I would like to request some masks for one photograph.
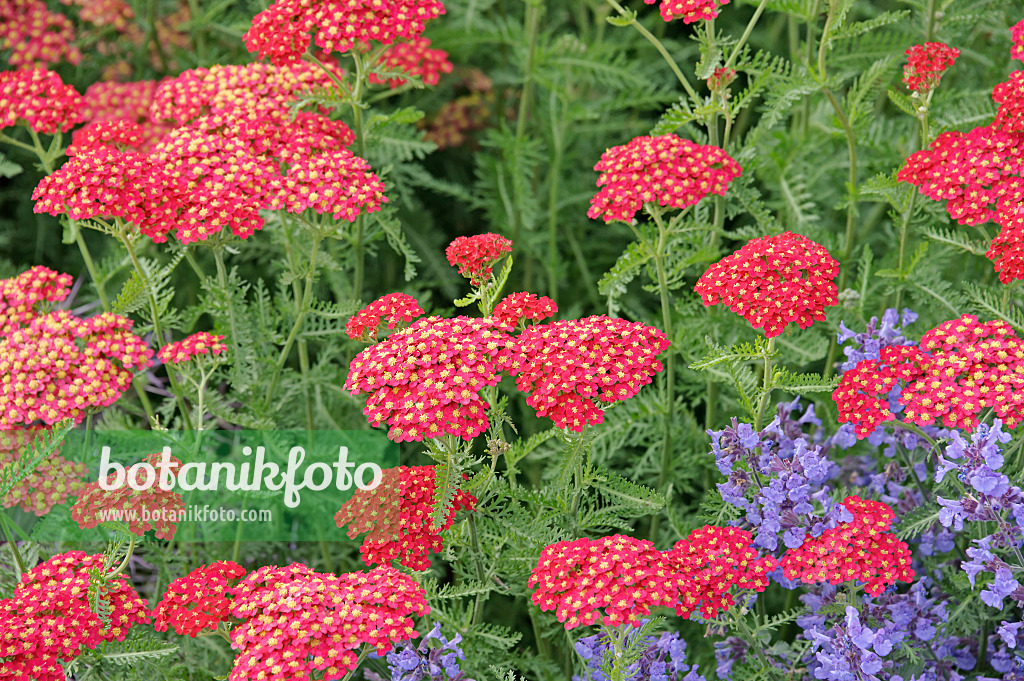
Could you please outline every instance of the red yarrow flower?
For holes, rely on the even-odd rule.
[[[538,322],[551,317],[557,313],[557,306],[553,300],[547,297],[525,292],[509,294],[495,306],[491,316],[506,328],[514,328],[521,322],[529,321]]]
[[[339,679],[357,666],[358,652],[365,645],[373,646],[380,656],[390,651],[397,642],[407,641],[417,636],[411,615],[424,616],[430,611],[423,588],[409,576],[389,567],[378,567],[366,573],[321,574],[299,563],[286,567],[266,566],[249,573],[234,589],[231,614],[243,621],[230,632],[231,646],[239,651],[229,681],[247,681],[258,678],[267,681],[280,681],[309,678],[311,671],[320,670],[325,680]]]
[[[363,413],[374,427],[386,422],[390,427],[388,437],[397,442],[414,441],[448,435],[472,440],[490,425],[486,413],[488,407],[479,394],[484,387],[497,384],[513,353],[514,340],[491,321],[464,317],[450,319],[427,317],[416,321],[407,328],[397,331],[384,340],[363,350],[352,362],[345,386],[352,394],[370,393]]]
[[[720,527],[708,525],[693,531],[687,538],[679,541],[667,554],[671,568],[682,575],[679,600],[675,607],[678,615],[690,618],[695,611],[704,619],[711,619],[734,605],[733,588],[763,592],[769,583],[768,574],[778,568],[778,561],[772,556],[761,557],[752,544],[752,533],[733,527]]]
[[[62,14],[49,11],[45,2],[38,0],[4,0],[0,5],[0,52],[8,51],[6,62],[15,69],[22,68],[44,67],[64,62],[75,65],[80,64],[82,53],[75,44],[75,33],[73,23]]]
[[[596,186],[603,188],[592,198],[588,216],[594,219],[601,218],[607,223],[615,220],[630,222],[645,204],[656,204],[666,208],[683,209],[696,204],[710,194],[724,195],[730,182],[741,174],[741,167],[719,147],[702,145],[668,134],[656,137],[643,136],[635,138],[625,145],[609,148],[593,168],[600,173]]]
[[[838,304],[838,291],[834,281],[840,268],[824,247],[798,234],[786,232],[752,240],[740,249],[711,266],[699,279],[694,290],[700,295],[705,306],[723,303],[746,320],[756,329],[763,329],[767,338],[778,337],[792,321],[801,329],[825,318],[825,308]]]
[[[907,63],[904,67],[903,81],[911,91],[926,93],[936,88],[944,72],[953,65],[960,54],[959,50],[943,43],[933,42],[913,46],[906,51]]]
[[[715,19],[719,13],[719,7],[728,4],[729,0],[661,0],[660,13],[665,22],[679,17],[683,18],[683,23],[688,24],[703,20]],[[658,0],[644,0],[646,4],[653,4]]]
[[[1024,133],[1024,71],[1016,71],[1011,73],[1008,80],[995,86],[992,96],[998,107],[996,115],[992,125],[994,129],[1010,133]]]
[[[366,565],[387,565],[396,559],[401,565],[420,571],[430,569],[430,554],[442,552],[443,546],[441,533],[452,526],[457,510],[473,510],[477,499],[463,490],[456,491],[442,526],[438,527],[433,524],[437,466],[401,467],[384,470],[380,484],[369,490],[358,489],[334,516],[338,528],[348,527],[347,534],[351,538],[368,532],[359,550]]]
[[[65,681],[64,665],[78,657],[83,646],[92,650],[105,642],[123,641],[132,625],[150,622],[148,607],[131,586],[124,575],[110,577],[103,554],[88,555],[81,551],[71,551],[54,557],[25,572],[14,590],[12,598],[0,599],[0,671],[2,678],[29,681]],[[102,614],[93,611],[93,600],[98,600]]]
[[[155,630],[163,632],[172,627],[177,634],[195,637],[205,630],[214,630],[230,616],[232,590],[227,583],[245,576],[247,570],[232,561],[219,561],[212,564],[202,566],[171,582],[153,613]]]
[[[69,497],[76,497],[85,483],[81,479],[89,473],[85,463],[69,461],[60,456],[58,449],[32,470],[30,474],[18,483],[0,500],[4,508],[20,507],[26,512],[41,517],[47,515],[55,505],[66,503]],[[44,429],[37,428],[0,430],[0,470],[9,469],[28,453],[31,444]]]
[[[59,273],[43,266],[36,266],[10,279],[0,280],[0,337],[6,336],[25,325],[39,315],[38,306],[44,302],[59,302],[65,300],[70,290],[73,279],[71,275]]]
[[[1024,60],[1024,18],[1010,29],[1012,45],[1010,54],[1013,59]]]
[[[345,52],[357,45],[374,41],[389,45],[400,39],[412,40],[418,37],[425,29],[425,22],[444,13],[444,5],[438,0],[277,0],[270,7],[256,16],[244,37],[248,50],[279,65],[294,62],[300,59],[310,46],[310,31],[316,30],[315,44],[327,52]]]
[[[170,540],[175,534],[178,520],[184,512],[184,498],[172,489],[164,490],[160,484],[159,475],[155,476],[149,486],[138,491],[128,486],[126,474],[119,481],[116,473],[110,473],[104,481],[106,490],[99,481],[87,484],[71,509],[72,519],[83,529],[92,529],[105,522],[116,521],[123,522],[131,533],[140,536],[153,529],[157,538]],[[145,458],[145,462],[156,469],[161,459],[161,454],[152,454]],[[173,456],[169,459],[180,468],[182,461]]]
[[[420,78],[423,83],[430,86],[437,85],[442,73],[452,73],[453,65],[448,59],[448,54],[445,50],[430,48],[431,42],[428,38],[419,37],[408,42],[398,43],[388,48],[380,58],[379,63],[382,68],[391,71],[399,71]],[[386,84],[392,89],[402,86],[408,81],[400,76],[386,76],[386,81],[372,72],[367,80],[374,84]]]
[[[0,71],[0,129],[13,126],[20,121],[26,122],[30,128],[39,133],[53,134],[65,131],[82,121],[83,99],[73,86],[65,84],[57,73],[43,69],[31,69],[16,71]]]
[[[651,542],[622,535],[616,535],[595,540],[584,538],[552,544],[543,549],[527,584],[535,590],[531,600],[543,611],[553,611],[566,630],[598,623],[613,627],[624,625],[639,626],[655,607],[675,607],[684,577],[672,569],[668,555],[655,549]]]
[[[416,299],[404,293],[396,292],[384,296],[371,303],[350,318],[346,324],[346,331],[350,339],[367,341],[371,342],[375,340],[381,324],[386,320],[388,329],[393,329],[399,324],[409,322],[424,314]]]
[[[191,360],[202,355],[219,355],[226,351],[227,345],[222,342],[225,336],[212,334],[208,332],[197,332],[180,341],[169,343],[158,351],[157,358],[165,364],[177,364]]]
[[[469,279],[472,285],[477,286],[481,285],[489,279],[493,272],[493,265],[512,251],[512,242],[508,239],[492,232],[468,237],[464,236],[457,238],[450,243],[446,250],[446,256],[450,264],[458,268],[461,275]]]
[[[286,177],[276,185],[280,194],[269,196],[268,207],[272,209],[284,209],[292,213],[300,213],[307,209],[311,209],[320,214],[331,214],[333,219],[353,222],[361,214],[379,211],[388,200],[384,193],[384,185],[370,169],[368,162],[344,148],[300,160],[291,166]]]
[[[515,377],[518,389],[527,394],[527,403],[536,410],[538,416],[551,418],[556,426],[581,433],[585,425],[597,425],[605,419],[602,406],[633,397],[643,386],[652,382],[654,374],[663,368],[657,357],[670,345],[663,331],[637,322],[603,316],[593,316],[577,320],[558,321],[527,328],[515,338],[515,356],[508,371]]]
[[[151,365],[152,352],[141,339],[131,333],[132,320],[108,313],[83,320],[66,311],[56,311],[33,319],[28,325],[0,339],[0,427],[31,424],[39,420],[49,425],[68,417],[79,423],[89,411],[112,405],[130,385],[134,375],[132,369],[145,369]]]
[[[895,515],[890,507],[882,503],[850,496],[842,503],[854,517],[852,521],[824,531],[820,536],[807,539],[801,547],[787,551],[781,561],[784,577],[810,584],[827,582],[835,586],[850,581],[862,583],[868,596],[880,596],[885,590],[886,586],[913,580],[912,557],[907,544],[898,540],[889,530]]]
[[[948,427],[969,430],[977,426],[981,412],[990,408],[1010,428],[1016,427],[1024,418],[1024,343],[1007,323],[1000,321],[981,322],[974,316],[965,315],[943,323],[924,334],[918,346],[894,346],[883,348],[878,359],[863,360],[844,374],[832,396],[839,409],[839,423],[852,422],[859,438],[868,437],[880,424],[897,419],[889,408],[889,394],[896,386],[900,386],[898,402],[905,407],[902,415],[905,421],[923,426],[941,422]]]

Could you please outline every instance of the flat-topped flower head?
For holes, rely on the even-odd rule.
[[[779,235],[762,237],[751,241],[737,251],[711,266],[699,279],[694,290],[700,295],[705,306],[722,303],[745,319],[756,329],[763,329],[767,338],[780,335],[790,323],[795,322],[799,328],[806,328],[816,321],[825,320],[825,308],[838,304],[838,291],[834,281],[840,267],[824,247],[798,234],[786,232]]]
[[[72,551],[56,556],[26,571],[16,586],[12,598],[0,599],[0,671],[2,678],[29,681],[64,681],[64,666],[80,656],[83,647],[93,649],[105,643],[124,640],[133,625],[150,622],[148,607],[131,586],[124,575],[110,577],[102,554],[88,555],[81,551]],[[99,585],[102,584],[102,613],[94,612],[93,601],[99,597]]]
[[[662,330],[636,322],[602,316],[592,316],[583,319],[559,321],[527,327],[515,340],[516,353],[509,370],[516,379],[516,387],[527,395],[527,403],[536,410],[538,416],[550,418],[559,427],[581,433],[585,425],[597,425],[604,420],[603,405],[631,398],[663,368],[657,356],[667,349],[669,342]]]
[[[690,618],[695,612],[705,619],[711,619],[734,605],[733,588],[763,592],[769,583],[768,574],[778,568],[778,561],[770,556],[761,556],[753,544],[751,532],[736,528],[707,525],[694,531],[685,539],[679,541],[667,554],[671,568],[682,576],[679,601],[675,606],[677,615]]]
[[[165,490],[156,482],[141,490],[132,489],[123,475],[119,481],[115,473],[110,473],[104,481],[105,489],[98,480],[85,485],[71,511],[72,519],[83,529],[92,529],[106,521],[112,512],[123,514],[129,532],[141,536],[153,529],[157,538],[171,540],[175,534],[178,520],[185,509],[183,497],[173,489]],[[161,461],[161,454],[150,454],[144,462],[155,469]],[[169,460],[180,468],[182,461],[172,456]]]
[[[992,96],[998,107],[992,126],[995,129],[1010,133],[1024,133],[1024,71],[1013,71],[1007,80],[995,86]]]
[[[232,593],[228,583],[244,576],[247,570],[232,561],[219,561],[212,564],[202,566],[171,582],[153,613],[155,631],[166,631],[171,626],[178,635],[187,635],[194,638],[204,631],[216,630],[220,623],[226,620],[230,613]]]
[[[401,39],[410,40],[417,38],[424,30],[426,22],[445,13],[444,5],[438,0],[277,0],[269,8],[256,15],[244,38],[248,50],[276,64],[285,64],[298,61],[310,46],[310,32],[316,30],[315,45],[328,52],[345,52],[360,44],[374,41],[384,44],[391,44]]]
[[[369,393],[364,414],[374,427],[386,423],[390,426],[388,437],[397,442],[414,441],[448,435],[471,440],[489,427],[487,413],[488,405],[479,394],[484,387],[497,384],[512,359],[514,340],[492,321],[463,317],[450,319],[427,317],[418,320],[408,327],[395,332],[384,340],[363,350],[352,362],[345,386],[352,394]]]
[[[219,356],[227,350],[223,335],[215,335],[208,332],[197,332],[180,341],[169,343],[158,351],[157,358],[165,364],[176,364],[188,361],[200,356],[206,355]]]
[[[912,582],[915,573],[911,566],[912,557],[907,544],[898,540],[889,530],[895,517],[891,508],[883,503],[850,496],[842,503],[853,516],[853,520],[824,531],[819,537],[810,538],[799,548],[790,550],[782,557],[781,564],[785,578],[810,584],[826,582],[836,585],[851,581],[861,583],[869,596],[880,596],[888,586],[901,582]]]
[[[594,219],[602,219],[607,223],[615,220],[630,222],[646,203],[674,209],[684,209],[696,204],[710,194],[724,195],[730,182],[741,174],[741,167],[719,147],[698,144],[671,134],[655,137],[643,136],[635,138],[625,145],[609,148],[593,168],[600,173],[596,186],[603,188],[592,198],[588,216]]]
[[[446,51],[430,47],[431,41],[423,36],[407,42],[398,43],[388,48],[380,58],[379,63],[382,69],[401,72],[419,77],[423,84],[431,86],[438,84],[441,73],[450,73],[454,70]],[[393,89],[403,85],[408,81],[400,76],[389,76],[384,80],[372,72],[369,76],[369,82],[375,84],[386,84]]]
[[[384,296],[371,303],[350,318],[346,324],[346,331],[349,337],[354,340],[374,341],[382,323],[386,321],[388,330],[393,330],[397,325],[409,322],[424,314],[416,299],[404,293],[396,292]]]
[[[14,486],[9,492],[0,499],[0,506],[7,508],[19,507],[26,512],[43,518],[56,505],[65,503],[70,497],[76,497],[85,484],[82,479],[90,472],[84,463],[66,460],[56,451],[33,468],[31,473]],[[0,430],[0,470],[9,469],[30,452],[30,444],[45,431],[41,428],[14,429]]]
[[[39,314],[38,305],[43,302],[59,302],[65,300],[69,292],[73,280],[71,275],[59,273],[43,266],[35,266],[12,278],[0,280],[0,337],[5,336],[28,323]]]
[[[493,265],[512,251],[512,242],[508,239],[492,232],[468,237],[464,236],[458,237],[450,243],[446,250],[446,257],[451,265],[458,268],[460,274],[470,280],[474,286],[481,285],[490,278],[493,272]]]
[[[0,129],[12,126],[23,120],[37,133],[53,134],[59,131],[65,131],[82,121],[83,99],[73,86],[65,84],[57,73],[44,69],[29,69],[16,71],[0,71]]]
[[[430,612],[423,588],[410,576],[389,567],[378,567],[366,573],[325,574],[316,572],[304,565],[296,563],[286,567],[266,566],[249,573],[233,590],[231,615],[243,621],[230,632],[231,646],[238,651],[229,681],[289,681],[308,678],[312,671],[322,671],[324,679],[338,679],[357,666],[361,649],[367,644],[383,656],[397,644],[417,637],[412,616],[424,616]]]
[[[1012,46],[1010,54],[1012,58],[1024,61],[1024,19],[1023,19],[1010,28]]]
[[[477,499],[463,490],[457,491],[442,526],[438,527],[433,523],[436,482],[436,466],[404,467],[385,469],[380,484],[369,490],[357,490],[351,499],[344,504],[335,516],[337,527],[348,527],[347,533],[350,538],[367,533],[359,550],[366,565],[388,565],[394,560],[414,570],[426,570],[430,568],[430,554],[442,552],[443,547],[441,533],[452,526],[457,510],[473,510]]]
[[[0,427],[32,424],[39,421],[49,424],[68,418],[80,423],[89,411],[112,405],[130,385],[134,376],[133,369],[141,370],[150,367],[152,353],[143,340],[131,333],[132,321],[109,313],[83,320],[66,311],[56,311],[35,318],[27,325],[0,339]]]
[[[926,93],[936,88],[944,72],[953,65],[960,54],[960,50],[938,42],[929,42],[924,44],[916,45],[906,50],[907,63],[904,67],[903,81],[911,91]]]
[[[338,149],[299,160],[292,164],[283,180],[274,183],[279,195],[271,194],[268,198],[268,207],[272,209],[283,209],[296,214],[311,209],[320,214],[330,214],[334,220],[354,221],[360,214],[376,212],[389,200],[384,194],[384,184],[370,168],[369,163],[346,149]]]
[[[639,626],[655,607],[675,607],[683,578],[672,569],[667,554],[656,550],[651,542],[622,535],[615,535],[595,540],[583,538],[555,543],[544,548],[528,581],[528,586],[535,589],[532,600],[543,611],[554,611],[566,630],[598,623],[613,627],[624,625]]]
[[[64,62],[75,65],[80,63],[83,54],[75,44],[75,32],[73,23],[63,14],[49,11],[45,2],[41,0],[4,0],[0,5],[0,52],[7,52],[6,60],[10,67],[17,69],[49,66]]]
[[[492,317],[505,327],[510,328],[517,326],[521,322],[538,322],[551,317],[557,313],[557,306],[553,300],[547,297],[525,292],[511,293],[502,300],[493,308]]]
[[[700,21],[714,19],[719,15],[719,7],[728,4],[730,0],[661,0],[660,13],[664,21],[671,21],[677,18],[682,18],[684,25]],[[643,0],[647,4],[653,4],[658,0]]]

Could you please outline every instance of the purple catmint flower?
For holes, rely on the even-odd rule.
[[[466,659],[459,645],[462,641],[462,635],[457,633],[451,641],[441,634],[441,623],[435,623],[433,629],[423,637],[417,645],[411,642],[405,643],[386,655],[391,677],[390,681],[473,681],[460,671],[459,661]],[[366,681],[384,681],[384,679],[370,669],[365,672]]]
[[[626,669],[626,681],[706,681],[705,677],[697,672],[697,665],[691,666],[686,663],[686,643],[677,632],[664,632],[658,636],[649,635],[640,640],[637,639],[639,632],[635,629],[627,637],[626,643],[627,647],[639,645],[645,647],[639,659]],[[585,676],[573,675],[573,681],[609,681],[609,677],[602,669],[606,655],[612,651],[612,645],[606,634],[602,633],[580,639],[575,645],[576,651],[586,663]]]

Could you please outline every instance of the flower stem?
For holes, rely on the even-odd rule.
[[[0,511],[0,528],[8,545],[10,546],[16,569],[17,570],[16,579],[20,581],[21,575],[26,571],[26,567],[20,552],[7,524],[9,521],[5,512]]]
[[[660,461],[659,476],[657,490],[663,491],[668,481],[671,461],[672,441],[672,429],[675,401],[674,397],[675,381],[675,348],[670,345],[666,356],[664,380],[665,391],[662,452]],[[659,238],[654,251],[654,257],[660,297],[663,330],[671,345],[674,340],[671,315],[671,307],[665,262],[669,234],[658,209],[648,209],[659,229]],[[656,541],[660,515],[655,515],[652,519],[649,536],[652,541]]]
[[[772,391],[773,365],[772,357],[774,353],[775,345],[775,337],[768,339],[766,352],[764,356],[764,372],[762,389],[762,393],[758,401],[757,410],[755,415],[754,432],[760,432],[763,424],[764,414]]]
[[[751,34],[758,21],[766,7],[768,0],[761,0],[754,13],[747,25],[744,32],[739,39],[729,57],[725,63],[723,68],[728,68],[732,65]]]
[[[468,522],[470,534],[474,555],[474,567],[478,583],[482,585],[485,579],[484,569],[481,561],[482,551],[478,535],[474,514],[470,513]],[[485,593],[480,592],[476,595],[472,620],[472,626],[480,622],[483,614],[483,608],[486,600]]]

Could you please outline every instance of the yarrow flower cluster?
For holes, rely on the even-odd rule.
[[[1010,28],[1012,45],[1010,54],[1012,58],[1024,61],[1024,19],[1023,19]]]
[[[808,539],[801,547],[786,552],[781,561],[784,577],[810,584],[826,581],[834,585],[854,581],[862,583],[868,595],[877,596],[883,593],[888,585],[912,581],[915,572],[911,567],[912,558],[906,543],[898,540],[889,530],[895,517],[893,510],[883,503],[850,496],[844,500],[843,505],[853,516],[853,520],[824,531],[819,537]]]
[[[926,93],[936,88],[944,72],[953,65],[960,54],[959,50],[943,43],[933,42],[913,46],[906,51],[907,63],[904,67],[903,81],[911,91]]]
[[[622,535],[615,535],[595,540],[584,538],[552,544],[543,549],[527,585],[536,589],[531,600],[543,611],[553,611],[567,630],[600,622],[604,625],[614,627],[626,624],[637,626],[657,606],[674,607],[684,578],[673,571],[667,554],[656,550],[651,542]]]
[[[520,322],[538,322],[551,317],[557,313],[557,305],[551,298],[526,292],[508,294],[493,308],[492,317],[505,327],[510,328],[516,327]]]
[[[357,340],[374,341],[383,321],[387,320],[387,329],[392,330],[399,324],[409,322],[424,314],[417,300],[407,294],[396,292],[384,296],[371,303],[350,318],[346,324],[346,331],[350,339]]]
[[[550,418],[560,428],[581,433],[585,425],[595,425],[604,421],[602,406],[634,397],[663,367],[657,356],[668,348],[670,342],[662,331],[638,322],[604,316],[592,316],[576,320],[567,320],[530,326],[517,336],[515,342],[515,358],[510,362],[509,371],[516,379],[516,387],[527,395],[527,404],[535,409],[538,416]]]
[[[123,641],[132,625],[150,622],[148,607],[123,576],[109,576],[103,554],[89,555],[81,551],[71,551],[54,557],[24,573],[11,598],[0,599],[0,668],[3,678],[18,681],[65,681],[64,665],[79,656],[82,646],[92,649],[105,642]],[[104,611],[103,617],[92,609],[92,601],[96,597]]]
[[[45,302],[59,302],[65,300],[71,288],[72,280],[71,275],[58,273],[43,266],[35,266],[10,279],[0,280],[0,337],[8,335],[19,328],[26,325],[40,314],[36,307]]]
[[[6,427],[40,421],[49,424],[68,418],[80,423],[88,411],[112,405],[130,385],[134,375],[131,369],[145,369],[151,365],[152,352],[141,339],[131,333],[132,321],[108,312],[88,319],[81,319],[66,311],[55,311],[32,319],[27,325],[0,338],[0,426]]]
[[[838,274],[839,266],[824,247],[798,234],[786,232],[752,240],[740,249],[711,266],[699,279],[694,290],[700,295],[705,306],[723,303],[746,320],[756,329],[763,329],[767,339],[780,335],[790,323],[795,322],[800,329],[825,319],[824,309],[838,304],[838,291],[834,280]]]
[[[82,120],[83,97],[70,85],[66,85],[57,73],[44,69],[29,69],[16,71],[0,71],[0,129],[13,126],[22,120],[36,132],[50,134],[67,131]]]
[[[858,437],[868,437],[879,425],[896,419],[890,407],[890,393],[899,387],[898,403],[904,406],[904,420],[923,426],[931,425],[939,420],[950,428],[974,428],[983,409],[990,408],[1012,428],[1024,418],[1024,396],[1020,392],[1024,384],[1024,341],[1018,338],[1010,325],[1000,320],[981,322],[974,316],[964,315],[960,318],[945,322],[924,334],[918,346],[895,345],[881,348],[877,359],[864,359],[844,373],[833,395],[839,410],[839,421],[853,423]]]
[[[81,61],[82,53],[74,43],[76,38],[73,25],[69,19],[61,14],[49,11],[45,2],[38,0],[4,0],[0,5],[0,52],[9,51],[6,60],[11,67],[18,68],[44,67],[64,62],[77,65]]]
[[[390,681],[471,681],[460,668],[459,663],[466,658],[460,645],[463,636],[459,632],[450,640],[441,633],[441,623],[437,622],[416,646],[411,642],[402,644],[395,650],[387,654],[386,658],[391,676]],[[372,670],[364,670],[366,681],[386,681]]]
[[[446,51],[430,47],[432,41],[422,36],[406,42],[398,43],[388,48],[380,58],[379,63],[382,68],[391,71],[399,71],[419,78],[426,85],[431,86],[438,85],[441,73],[452,73],[453,67]],[[408,80],[399,76],[386,76],[386,81],[371,72],[368,81],[374,84],[386,83],[392,89],[404,85]]]
[[[594,219],[601,218],[607,223],[616,220],[630,222],[645,204],[656,204],[666,208],[686,209],[710,194],[724,195],[728,184],[742,173],[740,166],[719,147],[702,145],[668,134],[656,137],[643,136],[635,138],[625,145],[609,148],[593,168],[600,173],[596,186],[603,188],[592,198],[588,216]]]
[[[396,442],[415,441],[449,434],[469,440],[488,428],[487,405],[479,394],[483,387],[498,384],[502,372],[510,366],[514,345],[513,339],[491,321],[462,317],[450,319],[427,316],[360,352],[352,362],[344,387],[353,394],[370,393],[364,412],[372,426],[386,423],[391,427],[388,436]]]
[[[161,348],[157,353],[157,357],[163,364],[177,364],[189,361],[204,355],[218,356],[226,351],[227,345],[223,343],[224,335],[215,335],[208,332],[197,332],[180,341],[170,343]]]
[[[489,280],[493,272],[493,265],[512,251],[512,241],[493,233],[486,233],[469,237],[458,237],[450,243],[446,250],[446,256],[450,264],[454,267],[458,267],[460,274],[470,280],[472,285],[478,286]]]
[[[684,577],[680,585],[679,601],[675,606],[676,614],[689,618],[695,613],[706,619],[712,619],[721,611],[726,611],[735,604],[732,588],[760,593],[767,588],[769,581],[768,575],[778,567],[778,561],[772,556],[761,556],[753,546],[751,532],[736,528],[707,525],[690,533],[688,537],[678,542],[667,554],[672,569]]]
[[[11,488],[9,492],[0,499],[3,508],[19,507],[26,512],[42,517],[48,514],[55,505],[66,503],[69,497],[75,497],[84,484],[82,478],[88,474],[88,468],[84,463],[66,460],[56,451],[33,468],[30,474]],[[0,470],[4,470],[15,464],[30,451],[29,446],[44,431],[40,428],[0,430]]]
[[[205,630],[216,630],[230,615],[232,590],[227,584],[244,576],[247,570],[232,561],[219,561],[212,564],[202,566],[171,582],[153,613],[155,631],[166,631],[171,626],[177,634],[195,637]]]
[[[661,0],[660,11],[661,16],[666,22],[681,17],[685,25],[699,21],[714,19],[719,15],[719,7],[728,4],[730,0]],[[653,4],[658,0],[643,0],[647,4]]]
[[[345,52],[360,44],[375,41],[389,45],[400,39],[413,40],[423,32],[426,22],[445,13],[444,5],[438,0],[276,0],[269,8],[256,15],[244,38],[248,50],[278,65],[290,63],[300,59],[310,46],[310,31],[317,30],[314,44],[328,52]]]
[[[176,519],[184,513],[184,498],[172,489],[164,490],[160,484],[154,484],[141,490],[132,489],[123,477],[119,481],[116,473],[110,473],[103,482],[106,488],[98,481],[85,485],[76,502],[71,509],[71,517],[82,529],[92,529],[109,520],[112,512],[120,514],[129,532],[141,537],[152,528],[156,537],[170,540],[174,536],[177,526]],[[161,454],[150,454],[144,462],[156,468],[160,462]],[[182,462],[171,455],[170,460],[180,467]]]
[[[282,681],[306,677],[315,670],[322,670],[325,681],[340,678],[357,666],[358,652],[364,644],[374,647],[379,655],[389,652],[395,644],[418,636],[411,617],[429,614],[424,590],[411,577],[389,567],[376,568],[367,573],[322,574],[296,563],[286,567],[266,566],[249,573],[234,589],[231,615],[243,621],[230,631],[231,646],[239,651],[229,681],[246,681],[257,678],[267,681]]]
[[[358,489],[334,516],[338,527],[348,527],[347,533],[351,539],[368,532],[359,550],[366,565],[389,565],[393,559],[414,570],[426,570],[430,568],[430,554],[440,552],[443,548],[441,533],[451,527],[458,510],[473,510],[477,498],[463,490],[456,490],[442,525],[438,527],[433,522],[436,485],[436,466],[405,467],[385,469],[380,483],[371,490]]]
[[[645,647],[638,660],[625,669],[625,681],[706,681],[704,676],[698,673],[698,665],[689,665],[686,661],[686,641],[676,632],[662,632],[659,636],[647,635],[638,640],[639,632],[628,633],[625,644],[627,650],[638,646]],[[606,658],[615,651],[607,633],[602,632],[595,635],[581,638],[573,647],[586,664],[587,679],[574,675],[572,681],[610,681],[610,677],[602,670]]]

